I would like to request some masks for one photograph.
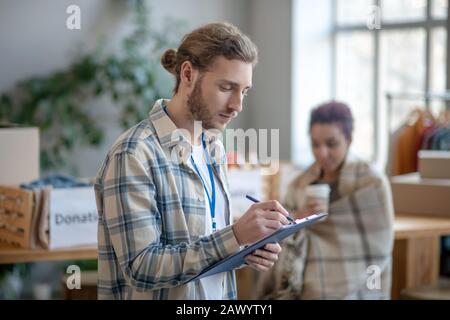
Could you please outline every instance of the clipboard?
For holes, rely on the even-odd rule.
[[[244,264],[245,262],[245,257],[260,248],[269,243],[277,243],[301,229],[322,219],[328,215],[328,213],[317,213],[304,218],[295,220],[295,224],[285,225],[278,229],[278,230],[255,243],[246,247],[238,252],[225,258],[206,268],[196,276],[190,279],[188,282],[193,281],[219,273],[230,271]]]

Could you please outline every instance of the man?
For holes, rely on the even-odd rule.
[[[161,60],[164,67],[177,78],[172,100],[157,100],[148,118],[130,129],[120,136],[108,154],[98,174],[95,187],[99,217],[98,239],[99,263],[98,298],[103,299],[236,299],[235,275],[232,271],[188,282],[208,266],[238,251],[241,247],[259,240],[288,222],[286,210],[276,201],[253,204],[239,220],[230,226],[230,207],[226,176],[226,159],[223,146],[212,131],[223,131],[228,123],[242,110],[243,99],[252,84],[252,72],[257,59],[257,47],[234,26],[224,23],[212,23],[199,28],[185,36],[178,50],[170,49],[165,52]],[[258,270],[265,271],[272,267],[281,249],[278,244],[270,244],[246,257],[246,263]],[[202,130],[195,130],[195,121],[201,121]]]

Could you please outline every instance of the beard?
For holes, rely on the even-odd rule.
[[[201,74],[197,81],[191,94],[188,98],[187,103],[189,111],[193,121],[201,121],[202,127],[207,130],[210,129],[217,129],[222,130],[223,128],[217,126],[217,124],[214,124],[213,118],[214,116],[209,110],[203,98],[203,95],[201,87],[203,79],[203,77]]]

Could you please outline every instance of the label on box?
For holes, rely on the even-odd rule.
[[[97,229],[98,215],[96,205],[94,187],[82,187],[80,188],[75,188],[55,189],[51,191],[50,198],[50,249],[88,245],[95,245],[97,242]]]
[[[259,169],[246,170],[236,169],[232,169],[228,171],[228,180],[230,188],[230,195],[232,208],[231,209],[233,219],[238,218],[246,212],[253,203],[245,197],[247,195],[251,196],[261,201],[263,200],[263,178]]]

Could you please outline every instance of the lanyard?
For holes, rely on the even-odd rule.
[[[208,173],[209,171],[209,176],[211,184],[212,194],[211,196],[199,170],[191,154],[191,161],[197,173],[200,178],[208,198],[208,202],[210,207],[213,233],[214,231],[215,233],[216,229],[215,210],[216,196],[214,176],[212,166],[209,160],[210,160],[207,150],[206,145],[204,138],[204,134],[202,132],[202,143],[207,163]]]
[[[204,138],[204,133],[202,133],[202,144],[205,154],[211,184],[212,192],[211,197],[210,194],[205,183],[199,170],[191,154],[191,161],[195,170],[197,174],[200,178],[207,196],[211,214],[212,226],[213,232],[217,231],[216,230],[215,209],[216,198],[215,183],[213,171],[212,166],[209,160],[210,160],[207,150],[206,145]],[[163,109],[167,116],[169,115],[167,111],[167,107],[163,104]]]

